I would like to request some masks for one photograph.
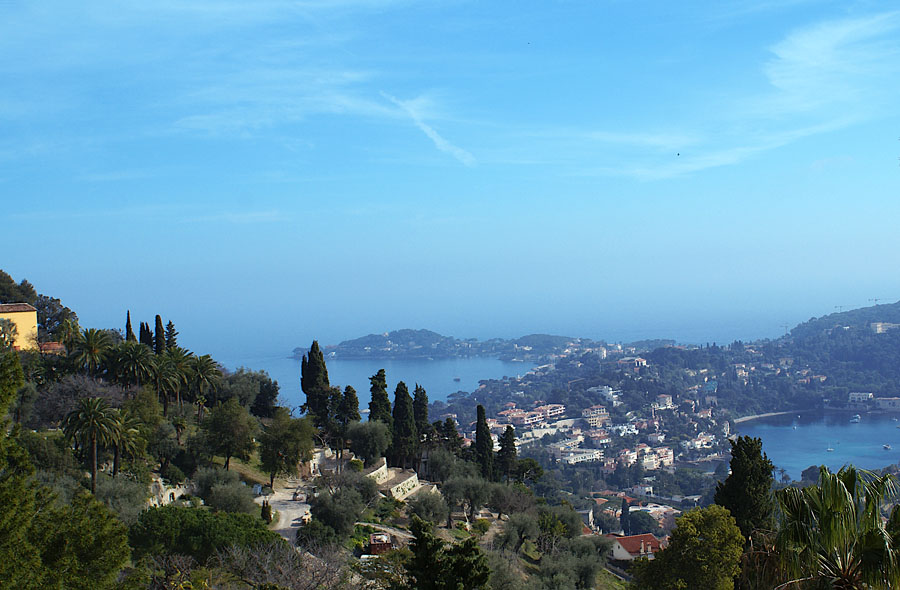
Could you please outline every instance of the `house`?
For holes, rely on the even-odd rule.
[[[6,304],[0,304],[0,320],[7,320],[15,326],[16,330],[16,335],[13,341],[13,350],[34,350],[38,348],[37,309],[26,303],[8,303]]]
[[[875,398],[876,408],[884,410],[900,410],[900,398],[896,397],[882,397],[880,398]]]
[[[659,540],[651,534],[642,534],[640,535],[623,536],[619,537],[611,535],[606,536],[613,542],[612,553],[612,559],[620,561],[630,561],[642,557],[653,559],[654,555],[661,549],[661,544]]]
[[[850,392],[848,398],[848,403],[865,403],[875,398],[872,392]]]
[[[544,420],[549,420],[556,417],[562,416],[565,412],[565,405],[561,404],[548,404],[535,407],[532,411],[538,413],[542,416]]]
[[[622,404],[620,403],[619,398],[621,392],[613,389],[608,386],[597,386],[589,388],[586,392],[589,394],[593,394],[601,396],[606,401],[615,407]]]
[[[595,405],[582,410],[582,416],[592,428],[597,428],[606,424],[610,423],[610,418],[606,407],[602,405]]]
[[[666,437],[666,432],[656,432],[648,435],[648,440],[652,443],[663,443]]]
[[[675,407],[674,405],[672,396],[667,394],[661,394],[656,397],[656,408],[661,410],[666,409],[671,409]]]
[[[379,555],[391,550],[393,546],[391,538],[388,533],[374,533],[370,535],[368,554],[373,555]]]

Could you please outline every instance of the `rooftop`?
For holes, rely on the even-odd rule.
[[[0,304],[0,313],[4,313],[27,312],[38,311],[34,307],[29,304],[25,303],[7,303],[5,304]]]

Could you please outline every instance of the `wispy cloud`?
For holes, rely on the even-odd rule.
[[[639,148],[624,155],[609,151],[603,154],[604,165],[572,165],[569,172],[576,175],[626,176],[641,180],[657,180],[692,174],[709,169],[737,164],[808,137],[836,131],[896,109],[896,97],[900,92],[900,11],[821,22],[794,30],[769,48],[771,57],[759,66],[767,85],[758,92],[734,98],[710,110],[710,119],[695,124],[698,131],[657,133],[645,132],[570,131],[567,136],[592,155],[598,154],[590,148],[596,142]],[[677,152],[661,154],[657,151]]]
[[[828,116],[833,109],[850,105],[868,110],[874,107],[872,103],[886,92],[895,100],[897,82],[890,82],[890,76],[900,75],[900,47],[896,34],[900,24],[900,12],[890,12],[872,16],[825,22],[795,31],[769,49],[774,56],[763,66],[763,71],[772,88],[770,95],[755,99],[752,105],[760,116],[773,116],[803,114],[817,114]]]
[[[401,109],[412,121],[434,144],[437,149],[453,157],[467,166],[473,166],[477,163],[475,157],[469,152],[451,143],[443,137],[433,128],[423,120],[424,116],[422,107],[423,99],[402,101],[386,93],[382,92],[382,96]]]

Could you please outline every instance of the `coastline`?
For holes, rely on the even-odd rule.
[[[733,422],[736,424],[747,422],[753,420],[764,418],[793,414],[797,412],[797,410],[790,410],[788,411],[772,412],[768,413],[746,416],[734,419]]]

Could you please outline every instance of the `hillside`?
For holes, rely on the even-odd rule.
[[[826,333],[837,327],[869,328],[871,324],[876,322],[893,323],[900,323],[900,301],[894,303],[878,305],[829,314],[818,318],[812,318],[806,322],[800,324],[791,330],[790,336],[796,340],[801,340]]]
[[[585,345],[592,341],[564,336],[541,334],[532,334],[509,340],[499,338],[482,341],[475,339],[462,340],[423,329],[402,329],[379,334],[373,334],[323,347],[325,352],[330,358],[411,359],[440,359],[466,357],[490,357],[508,360],[544,361],[553,356],[561,354],[574,343]],[[307,352],[308,348],[298,347],[293,350],[294,357],[299,358]]]

